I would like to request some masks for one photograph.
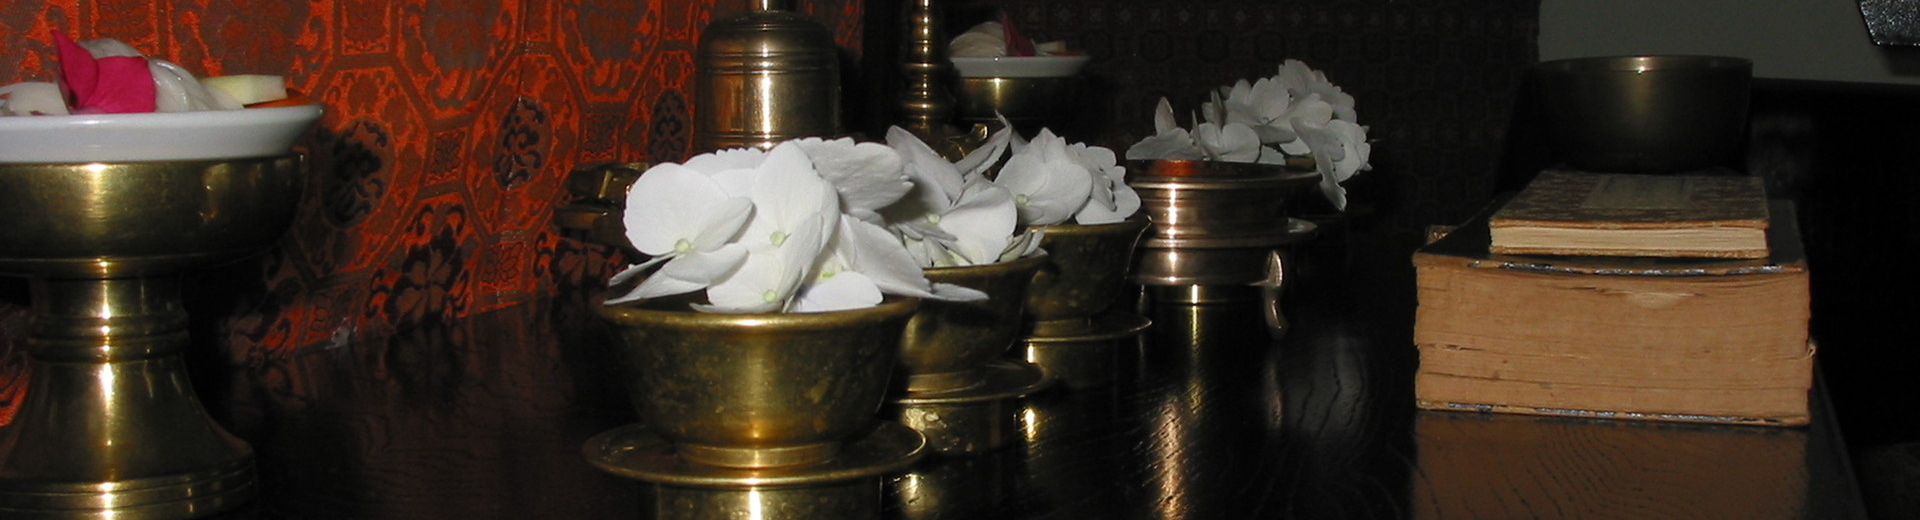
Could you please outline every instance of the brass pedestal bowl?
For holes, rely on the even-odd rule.
[[[684,304],[646,302],[600,307],[600,316],[615,327],[621,369],[640,422],[597,434],[582,446],[587,462],[612,475],[648,482],[654,519],[693,520],[752,517],[793,519],[877,517],[881,475],[903,470],[925,456],[926,438],[900,423],[878,420],[898,356],[901,333],[919,301],[890,297],[877,307],[824,313],[731,314],[692,312]]]
[[[1284,249],[1314,237],[1318,227],[1311,222],[1289,217],[1289,201],[1317,185],[1320,174],[1297,166],[1203,161],[1156,160],[1128,162],[1129,184],[1141,196],[1142,210],[1151,216],[1154,223],[1138,249],[1132,279],[1146,288],[1145,294],[1150,300],[1190,304],[1223,303],[1239,300],[1260,300],[1271,332],[1277,337],[1285,327],[1279,300],[1285,274]]]
[[[194,395],[182,354],[189,346],[188,317],[181,300],[181,272],[235,259],[270,246],[288,229],[298,205],[304,170],[299,155],[145,162],[0,164],[0,209],[7,224],[0,227],[0,273],[29,279],[32,311],[28,347],[33,366],[25,397],[11,423],[0,429],[0,518],[172,519],[205,516],[245,504],[256,492],[252,449],[212,421]]]
[[[901,372],[906,376],[905,390],[895,396],[902,423],[924,434],[934,451],[950,455],[983,453],[1007,446],[1016,433],[1018,417],[1012,401],[1044,389],[1052,381],[1039,366],[1005,359],[1015,342],[1021,337],[1027,292],[1037,270],[1047,263],[1049,255],[1040,254],[995,264],[925,269],[928,280],[972,288],[988,294],[988,300],[973,302],[927,301],[909,322],[902,340]]]
[[[1124,221],[1096,225],[1060,224],[1045,226],[1042,247],[1049,252],[1050,261],[1037,273],[1027,298],[1028,325],[1021,358],[1047,370],[1058,382],[1070,388],[1096,387],[1113,381],[1124,353],[1114,345],[1148,328],[1152,320],[1131,312],[1131,304],[1138,297],[1128,290],[1128,275],[1137,242],[1151,223],[1142,215]]]

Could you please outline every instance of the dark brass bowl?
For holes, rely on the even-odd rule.
[[[1577,58],[1539,63],[1534,69],[1539,108],[1555,158],[1577,168],[1595,171],[1642,173],[1660,173],[1703,169],[1718,166],[1743,170],[1752,69],[1751,61],[1737,57],[1667,55]]]
[[[1075,97],[1079,91],[1081,79],[1077,76],[1057,77],[961,77],[956,98],[958,117],[968,123],[997,124],[996,112],[1018,128],[1036,130],[1041,126],[1059,128],[1074,114]]]
[[[1286,227],[1289,200],[1299,193],[1312,188],[1319,181],[1319,174],[1311,170],[1302,171],[1281,165],[1192,161],[1130,161],[1128,184],[1141,196],[1143,212],[1154,222],[1148,236],[1153,239],[1178,240],[1268,236]],[[1179,163],[1179,175],[1140,175],[1134,173],[1169,170],[1173,165],[1155,163]]]
[[[984,291],[990,299],[976,302],[925,301],[908,324],[901,342],[901,364],[908,378],[907,391],[915,393],[958,391],[976,387],[983,382],[982,368],[988,363],[1003,358],[1022,334],[1024,309],[1029,286],[1038,270],[1047,263],[1049,255],[1043,253],[1011,261],[982,265],[925,269],[927,279],[937,283],[949,283]]]
[[[1091,327],[1095,317],[1125,300],[1126,278],[1137,242],[1150,223],[1145,217],[1137,215],[1127,220],[1116,223],[1095,225],[1061,224],[1045,226],[1042,247],[1049,252],[1049,262],[1037,272],[1027,296],[1026,307],[1034,336],[1059,336],[1084,333]]]
[[[80,278],[100,278],[166,274],[252,253],[272,243],[288,229],[299,203],[304,169],[299,155],[258,158],[134,163],[0,164],[0,211],[7,224],[0,227],[0,271],[6,274]]]
[[[903,328],[919,303],[916,299],[890,298],[875,308],[824,313],[730,314],[692,312],[682,306],[634,304],[600,307],[600,315],[615,326],[621,340],[616,346],[635,409],[646,428],[672,442],[680,456],[693,463],[740,468],[770,468],[819,463],[831,459],[848,438],[871,428],[887,395],[890,374],[897,364]]]

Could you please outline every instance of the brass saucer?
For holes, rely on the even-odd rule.
[[[1019,399],[1050,387],[1055,381],[1043,368],[1029,363],[1009,361],[994,361],[983,367],[984,376],[981,384],[967,389],[936,393],[909,393],[893,401],[900,406],[900,422],[924,434],[928,443],[936,452],[947,455],[977,454],[997,450],[1011,443],[1019,431],[1019,407],[1015,405]]]
[[[1086,331],[1074,334],[1057,336],[1030,336],[1023,339],[1027,344],[1080,344],[1120,339],[1140,333],[1152,325],[1152,319],[1135,313],[1120,311],[1111,311],[1095,317],[1092,324]]]
[[[902,397],[895,399],[896,403],[909,406],[926,405],[947,405],[999,400],[1020,397],[1040,391],[1051,385],[1052,380],[1042,368],[1031,364],[1006,361],[993,361],[983,367],[982,383],[970,388],[940,393],[909,393]]]
[[[814,486],[872,477],[903,470],[927,455],[927,441],[919,432],[897,423],[883,421],[869,433],[847,443],[831,460],[806,466],[758,469],[731,468],[690,463],[676,454],[672,444],[638,424],[613,429],[594,436],[583,445],[583,453],[589,462],[602,470],[619,476],[672,486],[715,488]]]
[[[1093,318],[1090,326],[1080,332],[1053,336],[1034,335],[1024,338],[1021,351],[1025,360],[1046,369],[1062,386],[1069,388],[1091,388],[1105,385],[1117,380],[1127,349],[1115,348],[1114,343],[1137,335],[1152,325],[1151,319],[1141,315],[1123,311],[1109,311]]]

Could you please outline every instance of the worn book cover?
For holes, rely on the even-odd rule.
[[[1790,205],[1783,202],[1770,207],[1770,257],[1757,259],[1507,256],[1491,252],[1487,212],[1415,253],[1419,301],[1414,338],[1422,359],[1415,389],[1422,407],[1547,414],[1786,425],[1804,423],[1814,355],[1806,330],[1810,314],[1807,271]]]
[[[1658,175],[1598,173],[1550,170],[1543,172],[1493,216],[1490,222],[1492,251],[1504,254],[1737,258],[1763,258],[1769,255],[1765,232],[1770,222],[1763,180],[1757,176],[1727,175]]]

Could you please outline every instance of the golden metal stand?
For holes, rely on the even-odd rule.
[[[182,355],[190,343],[178,276],[187,269],[238,258],[272,244],[290,226],[303,184],[302,158],[290,155],[230,160],[100,164],[0,164],[0,268],[4,274],[29,277],[33,311],[28,344],[33,363],[25,398],[12,422],[0,430],[0,518],[176,520],[228,511],[252,499],[256,491],[252,449],[212,421],[195,397]]]
[[[954,126],[951,122],[955,108],[955,100],[942,84],[951,69],[943,50],[947,43],[943,28],[945,9],[935,0],[907,0],[904,11],[905,26],[902,53],[902,69],[907,79],[900,98],[904,121],[901,125],[950,161],[957,161],[987,138],[985,132],[969,133]]]

